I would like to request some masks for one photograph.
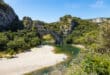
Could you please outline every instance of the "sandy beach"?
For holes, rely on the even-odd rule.
[[[53,52],[54,48],[54,47],[46,45],[44,46],[42,46],[38,48],[32,48],[31,51],[23,53],[18,54],[17,53],[16,58],[8,59],[0,59],[0,75],[23,75],[24,73],[28,73],[33,71],[36,70],[40,69],[44,67],[48,67],[54,65],[63,61],[65,61],[63,60],[67,58],[68,57],[64,54],[56,54]]]

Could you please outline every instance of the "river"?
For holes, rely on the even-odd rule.
[[[57,45],[58,51],[55,52],[60,53],[66,53],[68,55],[68,59],[65,60],[65,61],[50,67],[46,67],[42,69],[35,71],[34,71],[30,73],[24,75],[64,75],[66,70],[71,62],[71,60],[75,58],[78,54],[80,50],[81,49],[68,45],[62,47],[58,46]]]

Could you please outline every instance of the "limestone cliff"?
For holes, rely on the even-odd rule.
[[[0,27],[7,27],[11,24],[16,20],[18,20],[19,21],[17,16],[12,8],[2,0],[0,0]]]

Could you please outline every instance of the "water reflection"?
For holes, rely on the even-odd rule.
[[[67,61],[65,62],[63,62],[54,66],[50,67],[44,68],[40,70],[35,71],[28,74],[25,75],[64,75],[64,73],[66,69],[66,68],[68,65],[67,66]]]

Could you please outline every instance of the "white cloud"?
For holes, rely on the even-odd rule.
[[[95,3],[90,5],[91,8],[104,8],[105,6],[104,0],[96,0],[96,2]]]

